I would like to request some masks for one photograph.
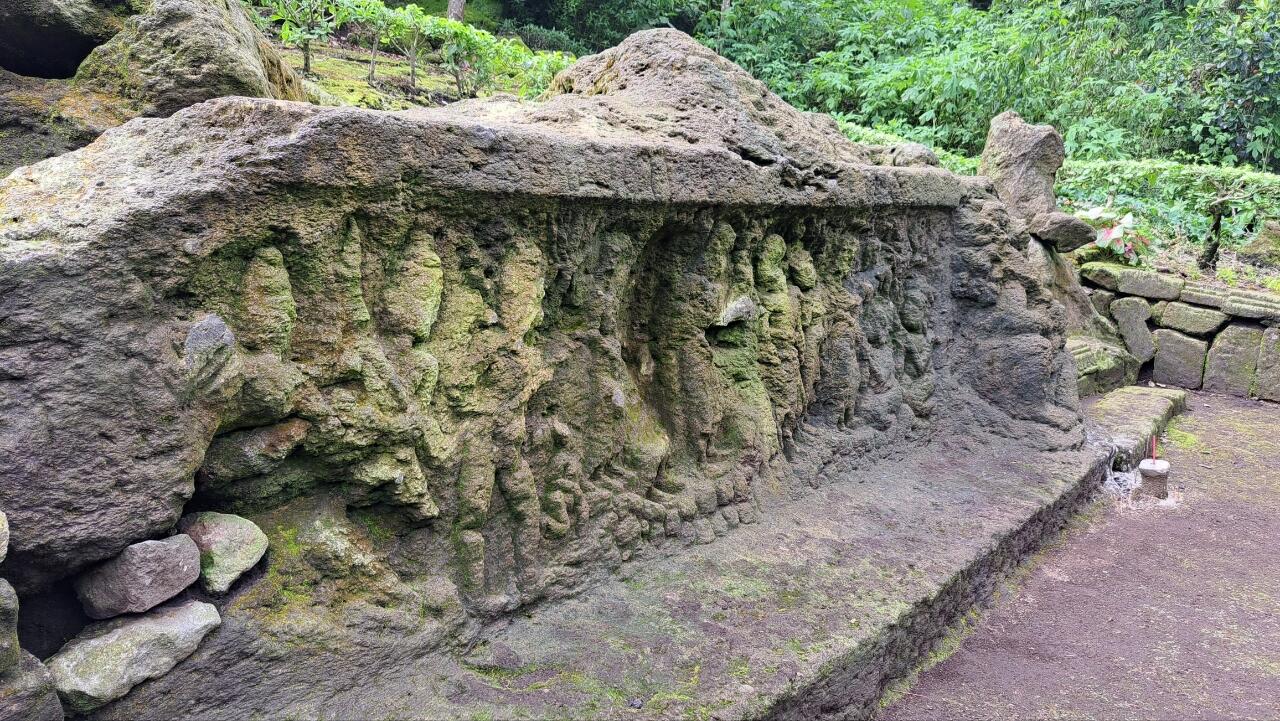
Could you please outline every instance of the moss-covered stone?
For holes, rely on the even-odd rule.
[[[1257,367],[1263,340],[1264,328],[1240,323],[1233,323],[1225,328],[1215,337],[1209,350],[1205,367],[1204,380],[1205,390],[1249,397],[1254,388]]]

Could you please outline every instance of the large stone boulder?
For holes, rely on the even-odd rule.
[[[76,72],[76,81],[130,100],[142,115],[163,116],[207,99],[233,95],[307,101],[300,77],[287,66],[256,29],[239,0],[150,0],[145,12],[129,17],[120,33],[94,50]]]
[[[998,195],[1008,206],[1012,214],[1025,220],[1031,233],[1062,252],[1068,252],[1093,241],[1096,235],[1092,227],[1079,218],[1058,210],[1054,190],[1055,176],[1065,160],[1065,149],[1062,138],[1052,125],[1029,125],[1016,112],[1006,111],[992,119],[981,159],[979,173],[993,181]]]
[[[115,3],[104,0],[22,0],[0,5],[0,138],[0,177],[15,168],[82,147],[104,131],[139,115],[166,115],[188,105],[224,95],[240,95],[305,101],[301,79],[255,29],[240,2],[224,0],[132,0]],[[35,13],[78,18],[96,28],[92,33],[79,33],[77,42],[61,42],[58,28],[64,25],[15,19],[13,23],[3,21],[5,12],[21,15]],[[23,52],[18,55],[31,63],[3,62],[4,47],[30,41],[40,46],[39,52]],[[51,72],[39,71],[55,56],[68,65]],[[73,82],[32,77],[68,77],[75,74]],[[135,5],[139,12],[128,17]]]
[[[19,666],[16,671],[0,678],[0,718],[4,721],[64,721],[64,712],[54,685],[52,674],[41,662],[29,653],[20,652]]]
[[[269,534],[268,568],[226,603],[224,626],[184,663],[96,713],[99,717],[305,715],[333,707],[399,665],[426,666],[442,644],[463,643],[469,628],[591,585],[632,559],[711,542],[853,472],[936,437],[1000,446],[1002,451],[1079,449],[1084,439],[1063,310],[1027,258],[1030,239],[984,179],[960,177],[934,167],[875,165],[877,154],[847,141],[830,120],[795,111],[738,68],[678,31],[647,31],[562,73],[548,98],[535,104],[504,96],[397,114],[239,98],[204,102],[164,119],[137,119],[80,150],[18,171],[0,184],[0,369],[7,381],[0,438],[0,506],[36,509],[14,520],[16,547],[6,566],[35,587],[173,526],[180,510],[235,510]]]
[[[202,587],[210,593],[219,594],[225,593],[236,580],[260,560],[268,548],[268,537],[254,522],[239,516],[213,512],[201,512],[182,517],[178,529],[194,541],[200,552],[200,579]]]
[[[162,540],[141,542],[128,546],[116,557],[76,578],[75,590],[89,618],[102,619],[122,614],[143,612],[173,597],[196,581],[201,571],[201,554],[195,542],[188,535],[180,534]]]
[[[123,696],[138,683],[162,676],[195,651],[205,636],[220,624],[220,617],[214,605],[196,601],[156,609],[142,616],[133,616],[91,625],[47,661],[58,693],[67,710],[73,713],[85,713]]]
[[[1214,339],[1206,361],[1203,386],[1205,390],[1241,396],[1250,396],[1253,388],[1264,332],[1262,327],[1241,323],[1233,323],[1221,331]]]
[[[18,74],[47,78],[66,78],[74,75],[78,66],[93,48],[108,40],[121,29],[124,17],[132,9],[126,0],[9,0],[0,4],[0,67]]]

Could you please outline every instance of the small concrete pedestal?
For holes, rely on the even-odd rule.
[[[1170,465],[1168,461],[1159,459],[1143,459],[1139,465],[1139,471],[1141,478],[1141,484],[1136,490],[1137,497],[1148,496],[1163,499],[1168,498],[1168,480]]]

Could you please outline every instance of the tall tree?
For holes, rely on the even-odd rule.
[[[466,0],[448,0],[447,13],[447,17],[452,20],[462,22],[464,19]]]

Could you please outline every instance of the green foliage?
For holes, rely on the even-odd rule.
[[[564,31],[590,49],[600,50],[616,44],[634,31],[670,25],[691,31],[703,12],[719,5],[718,0],[513,0],[507,4],[509,14],[523,22]]]
[[[473,97],[488,90],[503,90],[529,96],[545,91],[553,77],[573,61],[573,56],[562,52],[532,51],[518,38],[498,37],[480,28],[427,13],[417,3],[389,9],[382,0],[256,0],[265,4],[272,14],[271,20],[280,23],[279,32],[282,42],[302,48],[304,55],[304,72],[311,72],[310,43],[327,41],[339,27],[346,26],[351,37],[370,49],[368,81],[375,78],[378,50],[385,45],[393,48],[409,60],[409,85],[416,88],[419,65],[436,58],[452,77],[459,97]]]
[[[981,150],[989,118],[1009,108],[1036,122],[1049,122],[1064,129],[1069,153],[1074,158],[1174,157],[1205,162],[1280,167],[1280,44],[1277,0],[1165,0],[997,0],[987,13],[958,0],[735,0],[724,13],[717,9],[702,11],[697,28],[702,41],[744,66],[790,102],[806,109],[840,113],[850,122],[884,129],[917,141],[974,156]]]
[[[499,32],[504,35],[518,37],[531,49],[536,50],[559,51],[578,56],[589,54],[590,50],[583,44],[564,31],[540,26],[532,23],[518,23],[507,19],[499,27]]]
[[[377,55],[379,48],[390,40],[389,35],[394,14],[379,0],[348,0],[349,21],[353,32],[353,36],[360,39],[370,47],[370,59],[368,80],[373,81],[375,77]]]
[[[1250,239],[1266,218],[1280,218],[1280,175],[1233,168],[1183,164],[1171,161],[1134,160],[1114,161],[1089,161],[1069,160],[1058,174],[1057,193],[1065,203],[1078,208],[1105,206],[1122,215],[1132,213],[1137,220],[1136,230],[1150,238],[1160,248],[1183,240],[1202,245],[1212,234],[1214,215],[1222,216],[1220,235],[1224,247],[1239,247]]]
[[[271,13],[271,21],[280,23],[279,34],[281,41],[288,45],[300,47],[304,55],[303,73],[311,73],[311,44],[316,41],[325,42],[349,16],[349,2],[345,0],[263,0],[263,4]]]

